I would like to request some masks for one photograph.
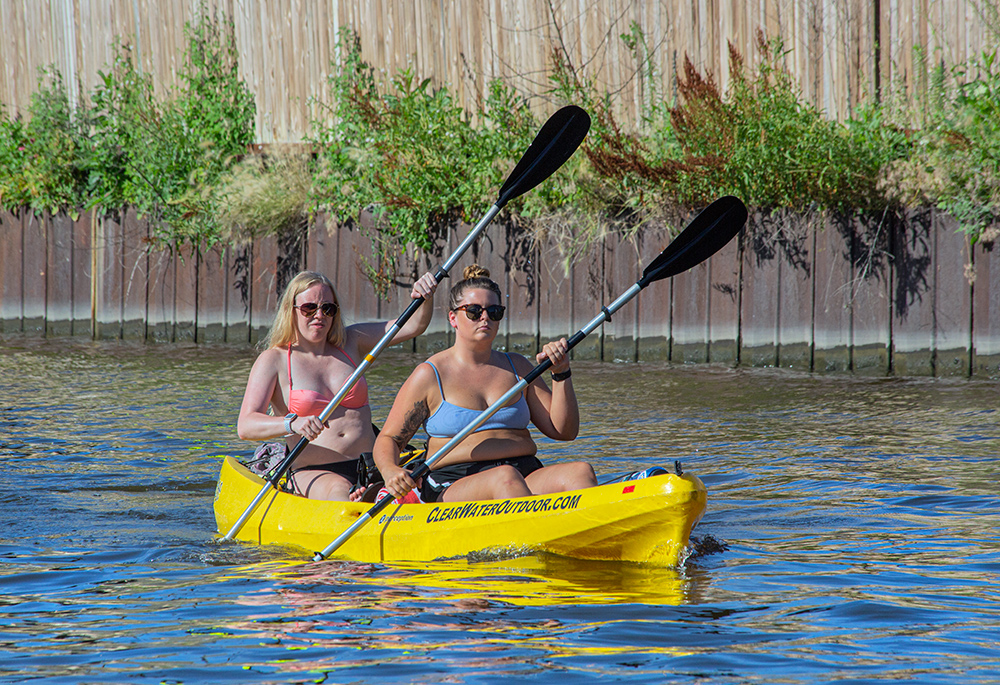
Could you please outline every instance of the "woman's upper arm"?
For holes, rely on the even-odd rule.
[[[345,329],[349,340],[352,338],[362,360],[375,346],[385,334],[393,322],[368,322],[350,325]],[[361,359],[354,360],[360,365]]]
[[[382,431],[398,443],[403,445],[411,439],[429,415],[429,396],[428,389],[433,381],[433,371],[425,364],[420,364],[411,373],[397,394]]]
[[[277,370],[275,364],[275,356],[268,350],[261,354],[255,362],[249,375],[241,407],[240,414],[241,419],[253,413],[266,413],[271,402],[277,382]]]

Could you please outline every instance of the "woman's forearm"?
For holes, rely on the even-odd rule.
[[[552,395],[550,407],[550,419],[553,427],[558,435],[553,439],[566,440],[572,440],[576,438],[579,432],[580,418],[578,402],[573,388],[571,378],[566,380],[553,382]]]

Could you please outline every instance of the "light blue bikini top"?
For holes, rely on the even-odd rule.
[[[427,361],[434,371],[442,398],[442,402],[432,415],[425,420],[424,427],[429,437],[442,438],[452,438],[478,417],[483,412],[458,406],[445,400],[440,375],[433,363]],[[494,429],[526,429],[530,421],[530,409],[522,392],[517,402],[511,406],[501,408],[473,432]],[[515,375],[520,380],[509,355],[505,353]]]

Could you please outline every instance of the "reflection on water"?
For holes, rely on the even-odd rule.
[[[371,568],[358,565],[345,567],[360,587],[373,580],[378,587],[391,578],[393,587],[412,587],[414,591],[431,591],[439,601],[476,599],[480,603],[505,603],[517,606],[549,606],[570,603],[579,605],[618,603],[680,604],[684,598],[684,570],[632,564],[622,564],[570,559],[549,555],[531,556],[493,561],[447,560],[425,563],[395,563],[383,574],[357,573],[358,568]],[[272,563],[248,568],[242,572],[257,575],[266,573],[282,586],[320,586],[337,582],[346,571],[343,564],[318,564],[287,561],[276,568]]]
[[[700,550],[679,570],[544,557],[457,560],[391,566],[309,561],[298,551],[213,542],[212,502],[221,454],[249,454],[253,446],[236,439],[234,423],[253,352],[245,348],[137,345],[9,338],[0,342],[0,517],[0,682],[92,683],[149,682],[495,682],[498,677],[655,682],[998,682],[1000,673],[996,634],[1000,634],[1000,503],[997,496],[997,386],[993,382],[826,377],[767,370],[574,363],[584,422],[579,440],[566,445],[540,439],[544,460],[587,458],[606,476],[676,459],[708,485],[709,509],[699,526]],[[396,388],[418,359],[389,351],[369,373],[375,417],[384,417]]]

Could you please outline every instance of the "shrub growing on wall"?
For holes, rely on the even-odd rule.
[[[318,154],[316,197],[318,204],[334,212],[340,221],[359,222],[362,211],[370,212],[377,227],[374,237],[375,255],[367,264],[370,278],[381,287],[394,275],[397,255],[409,244],[425,250],[431,248],[433,233],[453,218],[471,219],[495,201],[494,192],[530,142],[536,126],[525,102],[500,82],[492,83],[487,99],[477,111],[468,113],[457,106],[447,88],[432,88],[429,79],[419,79],[408,69],[396,74],[387,85],[378,83],[370,66],[362,60],[358,36],[347,29],[340,36],[341,61],[336,65],[330,83],[334,95],[327,120],[314,122],[313,142]]]
[[[222,174],[239,159],[253,142],[255,107],[252,94],[238,76],[238,56],[231,24],[207,18],[195,26],[187,25],[188,47],[180,76],[182,86],[164,102],[154,98],[151,80],[136,69],[129,49],[121,47],[111,71],[103,74],[94,95],[94,151],[91,177],[95,203],[105,207],[135,206],[140,213],[153,219],[157,239],[167,244],[210,244],[218,240],[217,203],[213,189]]]
[[[115,61],[100,79],[88,103],[71,110],[60,74],[43,72],[25,123],[0,112],[0,201],[5,207],[27,206],[39,211],[76,210],[84,206],[113,210],[131,205],[153,222],[155,238],[166,245],[211,243],[218,239],[217,208],[212,189],[220,177],[252,144],[255,109],[252,95],[237,74],[237,53],[231,24],[207,17],[198,24],[186,27],[188,46],[181,72],[181,87],[163,101],[154,97],[152,82],[136,66],[128,46],[117,46]]]
[[[911,141],[910,154],[886,166],[884,188],[886,195],[905,205],[932,204],[952,215],[973,241],[981,239],[991,241],[999,237],[996,224],[1000,215],[1000,64],[996,52],[984,54],[978,59],[948,74],[940,66],[934,69],[926,92],[914,107],[910,101],[890,100],[884,109],[884,117],[896,127],[908,131]]]
[[[44,70],[39,74],[39,87],[31,97],[27,120],[11,119],[0,109],[0,202],[6,207],[26,206],[36,211],[76,211],[85,200],[86,163],[88,156],[87,121],[85,113],[72,111],[61,75],[54,71]]]

